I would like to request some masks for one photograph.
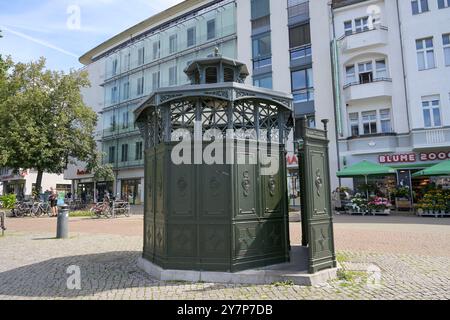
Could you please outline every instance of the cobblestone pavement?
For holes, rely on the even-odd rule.
[[[423,220],[423,225],[392,217],[394,224],[385,223],[383,218],[362,221],[357,218],[338,218],[336,225],[336,241],[339,260],[344,268],[339,274],[341,278],[317,287],[303,287],[282,283],[261,286],[249,285],[228,285],[205,283],[162,282],[154,280],[138,269],[136,263],[142,248],[142,237],[119,232],[104,234],[90,232],[78,233],[74,231],[70,240],[54,240],[54,234],[41,230],[33,231],[15,226],[13,221],[7,236],[0,238],[0,299],[201,299],[295,299],[450,299],[450,227],[447,220]],[[70,265],[79,265],[81,272],[81,290],[68,290],[66,283],[69,276],[66,271]],[[391,234],[403,235],[410,242],[410,246],[401,245],[400,249],[385,250],[396,247],[396,237]],[[293,238],[300,236],[294,232]],[[349,243],[359,243],[355,247]]]

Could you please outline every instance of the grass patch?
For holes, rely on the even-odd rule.
[[[348,256],[346,254],[342,253],[337,253],[336,256],[336,260],[341,264],[349,261],[350,260]]]
[[[89,211],[74,211],[69,213],[69,217],[92,217],[92,213]]]

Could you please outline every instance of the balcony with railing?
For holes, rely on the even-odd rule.
[[[346,101],[349,102],[365,99],[371,98],[382,97],[392,97],[392,78],[376,78],[374,79],[370,79],[370,81],[358,81],[350,83],[344,86],[344,93]]]
[[[420,129],[416,129],[412,131],[412,143],[415,150],[419,150],[423,149],[449,147],[450,135],[450,127],[436,127],[438,128]]]
[[[311,44],[307,44],[309,45],[305,45],[293,48],[290,49],[290,61],[291,67],[295,67],[303,65],[307,65],[312,63],[312,49]]]
[[[346,33],[341,39],[341,47],[344,53],[348,53],[359,50],[366,49],[372,47],[382,46],[387,45],[388,41],[388,28],[383,26],[374,26],[371,28],[367,27],[360,31],[354,31]]]

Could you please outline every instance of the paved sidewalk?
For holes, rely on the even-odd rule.
[[[45,223],[50,231],[55,222],[49,219],[37,220],[10,220],[8,235],[0,240],[0,299],[213,299],[446,299],[450,299],[450,228],[447,220],[424,220],[420,225],[418,220],[391,220],[377,217],[370,221],[357,218],[338,217],[335,227],[339,259],[345,268],[340,274],[341,279],[318,287],[300,287],[288,283],[262,286],[210,284],[202,283],[161,282],[152,279],[138,269],[136,263],[142,249],[142,239],[139,219],[97,220],[74,219],[70,226],[79,228],[79,232],[72,229],[70,240],[55,240],[53,232],[43,230]],[[81,271],[81,290],[68,290],[66,284],[68,277],[67,268],[73,265],[79,266]],[[299,224],[292,224],[293,238],[298,237]],[[396,234],[401,238],[406,237],[406,241],[400,241],[399,249]],[[37,231],[30,230],[33,223],[39,226]],[[94,225],[101,229],[93,233]],[[367,269],[377,271],[367,275]],[[132,228],[133,235],[126,228]]]

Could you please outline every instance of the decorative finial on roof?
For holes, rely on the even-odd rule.
[[[216,47],[214,49],[214,56],[216,57],[220,56],[219,49],[220,48]]]

